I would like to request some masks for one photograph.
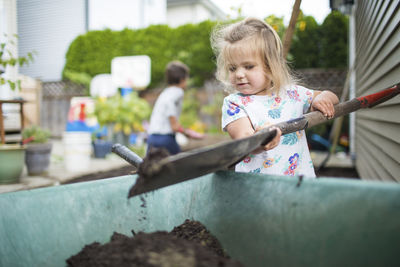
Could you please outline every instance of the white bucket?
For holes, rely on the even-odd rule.
[[[72,131],[70,132],[65,132],[63,133],[64,159],[66,170],[74,172],[83,171],[89,169],[90,165],[90,159],[92,150],[91,139],[91,132],[78,132]]]

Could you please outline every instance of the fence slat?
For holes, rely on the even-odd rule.
[[[42,104],[41,107],[41,123],[42,127],[51,131],[53,137],[61,137],[66,125],[68,112],[71,98],[77,96],[83,96],[87,95],[86,88],[83,86],[75,84],[70,82],[65,82],[62,81],[58,82],[43,82]]]

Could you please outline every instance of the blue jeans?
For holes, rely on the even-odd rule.
[[[175,134],[151,134],[150,136],[149,134],[147,141],[148,147],[147,152],[152,147],[159,148],[163,148],[167,149],[170,154],[173,155],[178,153],[181,151],[179,146],[176,141],[175,136]]]

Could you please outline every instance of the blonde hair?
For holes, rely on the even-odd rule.
[[[283,56],[283,52],[281,40],[275,30],[269,25],[263,21],[255,18],[247,18],[239,22],[233,24],[222,26],[216,26],[213,31],[211,37],[211,44],[216,57],[217,71],[215,77],[227,86],[228,91],[232,92],[233,87],[229,86],[228,75],[228,65],[231,57],[234,52],[232,48],[247,49],[262,59],[264,69],[266,77],[271,80],[271,86],[278,95],[280,89],[294,82],[294,78],[290,73],[289,68]],[[243,40],[247,42],[237,43]]]

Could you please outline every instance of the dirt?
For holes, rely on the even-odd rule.
[[[114,232],[109,242],[103,245],[97,242],[87,245],[77,254],[66,260],[67,264],[72,267],[95,266],[134,266],[153,267],[157,266],[164,267],[174,266],[181,267],[192,267],[230,266],[234,267],[243,265],[239,262],[230,258],[224,251],[219,242],[200,222],[187,220],[184,223],[174,228],[171,232],[161,231],[150,233],[145,233],[141,232],[136,234],[132,231],[135,236],[130,237]]]
[[[152,233],[136,233],[132,230],[133,236],[129,237],[118,233],[114,233],[111,238],[110,242],[103,245],[97,242],[87,245],[77,254],[67,259],[68,266],[80,267],[85,266],[155,266],[165,267],[174,266],[181,267],[192,266],[244,266],[239,262],[231,259],[226,253],[217,239],[199,222],[187,220],[182,224],[177,226],[170,232],[160,231]],[[96,173],[79,177],[67,183],[74,183],[116,177],[133,174],[137,172],[136,168],[132,166],[115,169],[110,171]],[[357,171],[353,168],[324,168],[316,170],[317,177],[337,177],[359,179]],[[158,156],[164,157],[163,155],[155,154],[153,160],[158,160]],[[146,204],[143,198],[141,208],[146,208]]]
[[[151,148],[147,154],[143,159],[143,161],[140,165],[137,171],[137,172],[139,176],[135,183],[130,189],[128,194],[128,198],[129,198],[136,195],[141,192],[143,192],[143,188],[145,188],[146,181],[150,181],[147,179],[151,179],[151,175],[153,171],[155,165],[154,164],[165,158],[169,156],[169,154],[167,150],[163,148]]]

